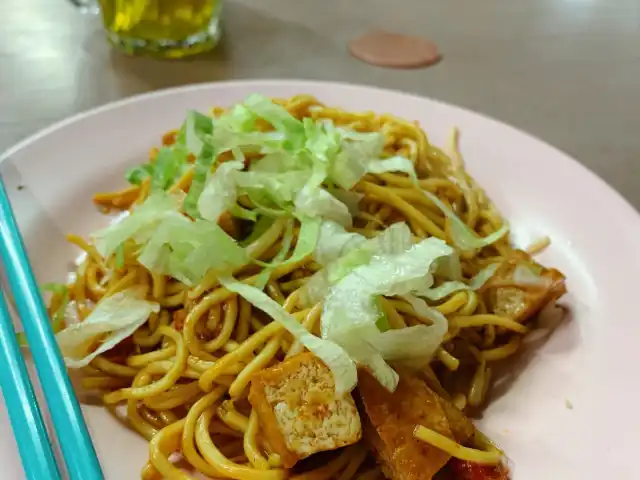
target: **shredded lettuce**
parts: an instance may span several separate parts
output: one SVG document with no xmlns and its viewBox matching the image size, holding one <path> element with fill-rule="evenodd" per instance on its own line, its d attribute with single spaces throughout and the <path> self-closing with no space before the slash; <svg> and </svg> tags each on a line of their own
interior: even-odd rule
<svg viewBox="0 0 640 480">
<path fill-rule="evenodd" d="M 337 200 L 346 205 L 349 212 L 352 216 L 356 216 L 360 211 L 359 206 L 359 202 L 364 198 L 363 194 L 353 191 L 349 191 L 337 188 L 331 188 L 330 186 L 329 191 Z"/>
<path fill-rule="evenodd" d="M 244 107 L 258 117 L 263 119 L 272 125 L 276 131 L 286 132 L 287 136 L 287 143 L 284 149 L 294 149 L 299 147 L 304 135 L 304 128 L 301 121 L 292 116 L 285 108 L 272 102 L 269 98 L 258 94 L 253 94 L 244 101 Z"/>
<path fill-rule="evenodd" d="M 137 243 L 141 243 L 150 238 L 159 224 L 168 216 L 177 214 L 181 201 L 180 196 L 171 196 L 161 191 L 153 194 L 143 203 L 133 209 L 132 213 L 106 228 L 90 235 L 99 253 L 106 258 L 110 257 L 122 243 L 132 238 L 136 239 Z"/>
<path fill-rule="evenodd" d="M 390 158 L 375 160 L 370 162 L 367 169 L 367 173 L 377 173 L 375 174 L 390 172 L 402 172 L 407 174 L 412 177 L 416 176 L 413 164 L 409 159 L 399 156 L 395 156 Z"/>
<path fill-rule="evenodd" d="M 210 144 L 205 144 L 196 158 L 192 180 L 190 187 L 184 202 L 184 211 L 193 218 L 199 218 L 198 203 L 199 198 L 204 188 L 207 177 L 216 161 L 217 157 L 215 150 Z"/>
<path fill-rule="evenodd" d="M 452 249 L 444 242 L 435 238 L 428 238 L 401 252 L 399 245 L 385 241 L 379 242 L 380 248 L 391 253 L 375 254 L 370 262 L 354 269 L 331 288 L 324 301 L 321 325 L 322 338 L 337 342 L 358 362 L 367 366 L 382 385 L 393 392 L 397 384 L 397 375 L 385 361 L 384 353 L 394 351 L 388 344 L 397 336 L 386 335 L 380 340 L 382 333 L 376 324 L 380 316 L 376 301 L 377 296 L 410 295 L 416 290 L 433 284 L 432 269 L 436 260 L 452 253 Z M 421 339 L 426 342 L 438 345 L 442 340 L 446 329 L 428 327 Z M 405 227 L 397 227 L 387 238 L 393 237 L 400 238 Z M 385 346 L 385 351 L 377 350 L 375 344 L 377 340 Z M 392 354 L 394 360 L 397 354 Z M 401 349 L 399 343 L 396 348 Z"/>
<path fill-rule="evenodd" d="M 115 253 L 115 264 L 116 268 L 120 269 L 124 267 L 125 261 L 125 253 L 124 244 L 121 244 L 116 248 Z"/>
<path fill-rule="evenodd" d="M 249 235 L 240 242 L 240 246 L 246 247 L 248 246 L 260 238 L 265 233 L 270 229 L 273 224 L 274 219 L 266 215 L 259 215 Z"/>
<path fill-rule="evenodd" d="M 342 257 L 349 251 L 366 241 L 365 237 L 356 233 L 346 232 L 343 226 L 333 221 L 328 220 L 322 222 L 318 240 L 314 253 L 314 259 L 321 265 L 325 267 Z"/>
<path fill-rule="evenodd" d="M 530 265 L 522 263 L 518 263 L 514 269 L 512 276 L 512 280 L 515 285 L 523 287 L 548 288 L 552 282 L 551 278 L 543 276 L 536 270 L 541 270 L 535 265 Z"/>
<path fill-rule="evenodd" d="M 226 211 L 232 210 L 236 205 L 237 197 L 237 189 L 234 174 L 240 171 L 244 168 L 244 163 L 237 161 L 231 161 L 220 164 L 213 175 L 210 176 L 197 202 L 198 211 L 202 218 L 213 222 L 217 222 L 220 216 Z"/>
<path fill-rule="evenodd" d="M 322 300 L 329 292 L 331 286 L 338 282 L 356 268 L 370 262 L 374 255 L 387 255 L 402 252 L 411 247 L 413 243 L 411 231 L 405 223 L 397 223 L 384 230 L 377 236 L 371 239 L 367 239 L 362 235 L 348 232 L 339 224 L 326 220 L 322 225 L 318 241 L 313 258 L 325 268 L 316 273 L 302 288 L 300 292 L 300 300 L 305 306 L 310 306 Z"/>
<path fill-rule="evenodd" d="M 126 338 L 132 335 L 138 327 L 144 324 L 152 313 L 157 313 L 160 308 L 158 304 L 144 300 L 144 293 L 142 289 L 128 289 L 103 299 L 83 322 L 72 325 L 57 333 L 56 338 L 66 364 L 70 368 L 81 368 L 89 364 L 95 357 L 109 350 Z"/>
<path fill-rule="evenodd" d="M 187 112 L 187 117 L 178 134 L 176 139 L 176 143 L 186 148 L 188 152 L 197 157 L 200 156 L 204 147 L 208 142 L 208 138 L 213 132 L 213 119 L 209 116 L 203 114 L 193 110 Z"/>
<path fill-rule="evenodd" d="M 195 111 L 189 111 L 187 117 L 178 134 L 176 140 L 176 147 L 180 146 L 196 158 L 192 180 L 184 205 L 185 212 L 193 218 L 198 218 L 198 210 L 197 205 L 198 199 L 203 190 L 207 176 L 215 162 L 219 152 L 213 148 L 212 139 L 214 128 L 214 121 L 211 117 Z"/>
<path fill-rule="evenodd" d="M 440 300 L 450 295 L 459 291 L 468 290 L 474 291 L 480 289 L 495 273 L 498 267 L 498 264 L 491 264 L 483 269 L 474 276 L 467 284 L 460 281 L 451 281 L 445 282 L 437 287 L 430 288 L 419 291 L 417 294 L 430 300 L 435 301 Z"/>
<path fill-rule="evenodd" d="M 428 198 L 439 208 L 450 221 L 452 243 L 462 251 L 472 251 L 492 244 L 504 237 L 509 231 L 509 226 L 506 222 L 500 229 L 485 237 L 480 237 L 461 220 L 450 207 L 449 207 L 431 192 L 421 189 L 421 192 Z"/>
<path fill-rule="evenodd" d="M 244 249 L 219 226 L 215 223 L 201 220 L 192 221 L 180 214 L 176 214 L 165 219 L 142 249 L 138 258 L 139 262 L 152 272 L 171 276 L 188 285 L 196 285 L 211 269 L 221 273 L 227 273 L 248 263 L 249 259 Z"/>
<path fill-rule="evenodd" d="M 452 281 L 463 281 L 463 276 L 459 253 L 453 252 L 450 256 L 438 259 L 437 263 L 437 267 L 436 271 L 438 275 L 442 276 Z"/>
<path fill-rule="evenodd" d="M 436 238 L 432 237 L 418 243 L 399 253 L 379 254 L 375 255 L 370 262 L 354 269 L 330 289 L 325 301 L 322 325 L 322 338 L 336 338 L 345 330 L 353 329 L 354 325 L 375 323 L 377 311 L 373 298 L 377 295 L 405 295 L 415 291 L 417 286 L 432 284 L 431 266 L 436 259 L 450 254 L 452 250 L 446 243 Z"/>
<path fill-rule="evenodd" d="M 153 162 L 134 167 L 128 170 L 125 176 L 128 182 L 135 185 L 140 185 L 147 178 L 151 177 L 151 186 L 153 191 L 162 190 L 167 190 L 170 186 L 174 184 L 177 178 L 184 173 L 188 165 L 187 160 L 188 152 L 181 145 L 162 147 L 158 152 Z"/>
<path fill-rule="evenodd" d="M 117 252 L 126 241 L 131 240 L 141 247 L 137 260 L 151 272 L 172 276 L 190 286 L 199 282 L 209 270 L 228 272 L 249 262 L 246 252 L 217 223 L 204 220 L 193 221 L 180 213 L 180 197 L 158 192 L 149 197 L 144 203 L 134 209 L 131 215 L 93 235 L 96 247 L 103 256 L 108 257 Z"/>
<path fill-rule="evenodd" d="M 352 218 L 347 206 L 331 195 L 328 191 L 327 191 L 318 186 L 314 187 L 304 188 L 296 198 L 296 212 L 301 215 L 325 218 L 333 220 L 345 226 L 351 226 L 352 222 Z"/>
<path fill-rule="evenodd" d="M 149 163 L 130 168 L 126 173 L 125 177 L 128 182 L 134 185 L 140 185 L 146 178 L 150 177 L 154 170 L 154 166 Z"/>
<path fill-rule="evenodd" d="M 187 163 L 188 152 L 183 148 L 178 145 L 174 147 L 164 147 L 159 150 L 153 164 L 153 171 L 151 174 L 151 183 L 152 191 L 159 190 L 166 190 L 173 184 L 178 176 L 184 171 L 183 168 Z"/>
<path fill-rule="evenodd" d="M 348 354 L 338 345 L 334 342 L 322 339 L 307 331 L 296 319 L 277 303 L 257 288 L 239 282 L 232 277 L 223 276 L 219 278 L 221 284 L 230 291 L 237 293 L 257 308 L 263 311 L 280 324 L 307 348 L 323 361 L 332 372 L 335 382 L 336 393 L 341 395 L 352 390 L 357 382 L 357 372 L 355 364 Z"/>
<path fill-rule="evenodd" d="M 223 185 L 224 197 L 230 199 L 245 195 L 251 199 L 259 213 L 275 216 L 294 213 L 299 216 L 315 216 L 331 219 L 349 227 L 359 198 L 347 190 L 369 171 L 406 171 L 408 160 L 397 157 L 382 159 L 384 136 L 377 133 L 359 133 L 336 127 L 329 121 L 315 121 L 309 118 L 298 120 L 283 107 L 260 95 L 252 95 L 242 104 L 214 119 L 191 112 L 178 137 L 178 143 L 197 156 L 192 185 L 185 201 L 185 212 L 194 218 L 199 218 L 203 210 L 217 212 L 223 199 L 214 200 L 215 184 L 220 189 L 219 179 L 206 181 L 211 169 L 220 154 L 231 150 L 256 151 L 266 156 L 251 162 L 247 171 L 236 171 Z M 258 119 L 268 122 L 275 130 L 265 132 L 258 128 Z M 324 184 L 340 186 L 335 195 L 325 188 Z M 211 184 L 204 199 L 199 199 L 205 190 L 205 183 Z M 208 202 L 215 205 L 207 208 Z"/>
</svg>

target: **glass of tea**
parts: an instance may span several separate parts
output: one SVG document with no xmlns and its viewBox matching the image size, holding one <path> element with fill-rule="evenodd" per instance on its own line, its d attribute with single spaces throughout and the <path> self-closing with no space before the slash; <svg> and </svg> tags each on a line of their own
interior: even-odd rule
<svg viewBox="0 0 640 480">
<path fill-rule="evenodd" d="M 115 46 L 128 54 L 147 54 L 167 58 L 178 58 L 210 50 L 216 45 L 220 36 L 220 26 L 219 21 L 221 0 L 71 0 L 76 6 L 89 10 L 100 9 L 108 39 Z"/>
</svg>

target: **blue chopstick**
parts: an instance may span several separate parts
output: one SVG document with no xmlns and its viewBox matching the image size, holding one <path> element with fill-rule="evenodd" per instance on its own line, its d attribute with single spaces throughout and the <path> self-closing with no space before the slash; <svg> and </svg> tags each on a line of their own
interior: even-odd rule
<svg viewBox="0 0 640 480">
<path fill-rule="evenodd" d="M 25 475 L 28 480 L 52 479 L 61 479 L 57 466 L 48 434 L 46 430 L 17 340 L 4 296 L 0 289 L 0 365 L 0 385 L 20 454 Z"/>
<path fill-rule="evenodd" d="M 75 395 L 51 327 L 48 315 L 26 253 L 23 241 L 8 198 L 4 184 L 0 178 L 0 259 L 4 266 L 38 374 L 68 471 L 71 480 L 98 480 L 104 478 L 79 405 Z"/>
</svg>

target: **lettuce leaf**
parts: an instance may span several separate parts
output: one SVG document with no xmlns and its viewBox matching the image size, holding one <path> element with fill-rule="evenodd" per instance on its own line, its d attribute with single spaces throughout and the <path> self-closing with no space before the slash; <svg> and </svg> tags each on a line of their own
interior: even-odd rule
<svg viewBox="0 0 640 480">
<path fill-rule="evenodd" d="M 128 289 L 103 299 L 83 322 L 72 325 L 57 333 L 56 338 L 66 364 L 70 368 L 81 368 L 87 365 L 97 356 L 109 350 L 126 338 L 132 335 L 138 327 L 144 324 L 152 313 L 157 313 L 160 309 L 159 304 L 144 300 L 144 289 Z"/>
<path fill-rule="evenodd" d="M 377 296 L 410 295 L 416 290 L 431 286 L 433 282 L 432 271 L 437 259 L 451 254 L 453 250 L 444 242 L 433 237 L 422 241 L 402 251 L 397 243 L 387 241 L 391 237 L 402 238 L 406 225 L 395 229 L 378 243 L 381 253 L 374 255 L 370 262 L 354 269 L 331 288 L 325 299 L 321 322 L 322 338 L 334 341 L 343 347 L 357 362 L 367 366 L 382 385 L 393 392 L 397 384 L 397 376 L 385 361 L 385 353 L 395 360 L 399 354 L 394 352 L 402 347 L 397 343 L 406 337 L 379 331 L 377 324 L 380 314 L 376 300 Z M 417 330 L 423 343 L 439 346 L 445 332 L 440 322 L 430 327 Z M 426 347 L 427 355 L 420 354 L 420 361 L 434 353 Z M 416 350 L 408 354 L 408 360 L 415 360 Z M 382 351 L 376 348 L 376 342 L 384 347 Z"/>
<path fill-rule="evenodd" d="M 512 280 L 514 284 L 520 287 L 547 288 L 553 283 L 552 279 L 549 277 L 540 275 L 541 268 L 534 264 L 518 263 L 515 267 L 512 276 Z"/>
<path fill-rule="evenodd" d="M 213 166 L 217 160 L 217 153 L 211 144 L 204 144 L 199 154 L 196 158 L 192 180 L 190 187 L 184 202 L 184 211 L 194 219 L 199 218 L 198 204 L 198 200 L 203 190 L 208 176 Z"/>
<path fill-rule="evenodd" d="M 220 226 L 212 222 L 201 220 L 192 221 L 179 213 L 166 218 L 158 227 L 151 238 L 143 247 L 138 258 L 139 262 L 152 272 L 171 276 L 188 285 L 195 285 L 211 270 L 223 273 L 227 273 L 248 263 L 250 259 L 243 248 L 236 243 Z"/>
<path fill-rule="evenodd" d="M 418 291 L 417 295 L 421 296 L 433 301 L 438 301 L 454 293 L 465 290 L 469 290 L 474 291 L 480 289 L 495 273 L 499 265 L 497 264 L 491 264 L 483 269 L 474 276 L 467 284 L 460 281 L 453 281 L 445 282 L 439 286 Z"/>
<path fill-rule="evenodd" d="M 366 241 L 365 237 L 356 233 L 347 232 L 343 226 L 336 222 L 330 220 L 326 220 L 321 223 L 318 241 L 314 253 L 314 259 L 321 265 L 325 267 L 342 257 L 349 251 L 361 245 Z"/>
<path fill-rule="evenodd" d="M 183 148 L 178 145 L 174 147 L 164 147 L 159 150 L 153 164 L 153 171 L 151 174 L 151 183 L 152 191 L 161 190 L 166 190 L 174 184 L 177 178 L 184 171 L 183 167 L 187 164 L 187 160 L 188 152 Z"/>
<path fill-rule="evenodd" d="M 235 242 L 217 223 L 205 220 L 191 220 L 180 212 L 180 196 L 173 196 L 163 192 L 153 193 L 143 204 L 134 209 L 132 213 L 118 222 L 92 235 L 96 247 L 103 256 L 109 257 L 116 252 L 125 241 L 131 240 L 140 246 L 138 261 L 153 273 L 169 275 L 189 285 L 193 285 L 199 282 L 209 270 L 227 272 L 246 264 L 250 261 L 243 247 Z"/>
<path fill-rule="evenodd" d="M 106 258 L 110 257 L 120 245 L 129 239 L 134 238 L 138 243 L 142 243 L 152 235 L 158 225 L 168 216 L 175 215 L 180 207 L 181 201 L 180 196 L 172 196 L 163 192 L 158 192 L 153 194 L 143 203 L 133 209 L 132 213 L 106 228 L 92 234 L 91 237 L 99 253 Z"/>
<path fill-rule="evenodd" d="M 412 162 L 405 157 L 397 156 L 371 161 L 368 165 L 367 172 L 377 174 L 389 172 L 401 172 L 406 173 L 411 177 L 416 177 L 415 169 Z"/>
<path fill-rule="evenodd" d="M 220 164 L 214 173 L 210 175 L 200 196 L 197 202 L 198 211 L 201 217 L 212 222 L 218 222 L 220 216 L 226 211 L 232 210 L 236 205 L 237 197 L 237 183 L 235 174 L 244 168 L 244 164 L 239 161 L 230 161 Z"/>
<path fill-rule="evenodd" d="M 253 114 L 271 124 L 277 131 L 286 132 L 290 143 L 289 148 L 300 148 L 300 143 L 304 137 L 304 128 L 302 122 L 294 117 L 283 107 L 274 103 L 273 101 L 263 95 L 253 94 L 246 99 L 244 103 L 244 107 Z"/>
<path fill-rule="evenodd" d="M 361 133 L 353 132 L 341 129 L 342 135 L 341 150 L 332 162 L 330 172 L 332 181 L 345 190 L 350 190 L 368 171 L 369 166 L 372 161 L 376 161 L 382 154 L 385 140 L 384 136 L 378 133 Z"/>
<path fill-rule="evenodd" d="M 176 143 L 186 148 L 188 152 L 196 157 L 200 156 L 205 145 L 209 143 L 209 139 L 213 132 L 213 118 L 193 110 L 192 110 L 187 112 L 187 117 L 178 134 L 176 139 Z"/>
<path fill-rule="evenodd" d="M 141 185 L 146 178 L 150 177 L 154 170 L 154 166 L 149 163 L 133 167 L 126 171 L 125 177 L 128 182 L 134 185 Z"/>
<path fill-rule="evenodd" d="M 449 207 L 434 194 L 426 190 L 420 189 L 422 193 L 434 203 L 444 214 L 450 222 L 450 229 L 452 241 L 457 248 L 464 252 L 471 251 L 493 244 L 509 233 L 509 226 L 506 222 L 499 230 L 485 237 L 480 237 L 461 220 L 450 207 Z"/>
</svg>

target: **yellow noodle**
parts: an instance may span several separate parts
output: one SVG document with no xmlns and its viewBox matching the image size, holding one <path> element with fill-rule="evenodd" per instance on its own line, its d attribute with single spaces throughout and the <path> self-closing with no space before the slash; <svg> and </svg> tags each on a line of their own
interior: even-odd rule
<svg viewBox="0 0 640 480">
<path fill-rule="evenodd" d="M 498 465 L 502 460 L 502 455 L 498 452 L 488 452 L 463 446 L 443 435 L 419 424 L 414 431 L 414 437 L 439 449 L 445 452 L 451 456 L 458 459 L 486 465 Z"/>
<path fill-rule="evenodd" d="M 470 406 L 477 406 L 481 404 L 484 398 L 484 394 L 486 390 L 486 383 L 487 375 L 486 362 L 483 358 L 478 365 L 475 373 L 472 378 L 467 399 Z"/>
<path fill-rule="evenodd" d="M 237 411 L 232 400 L 225 400 L 217 409 L 218 418 L 228 426 L 233 429 L 243 433 L 246 431 L 249 423 L 249 419 Z"/>
<path fill-rule="evenodd" d="M 551 240 L 549 236 L 545 236 L 538 239 L 528 246 L 526 249 L 527 252 L 532 255 L 535 255 L 543 251 L 550 246 Z"/>
<path fill-rule="evenodd" d="M 365 447 L 360 447 L 353 456 L 346 467 L 337 478 L 337 480 L 349 480 L 353 477 L 364 461 L 369 451 Z"/>
<path fill-rule="evenodd" d="M 182 371 L 186 368 L 187 362 L 188 352 L 181 335 L 170 327 L 162 326 L 160 328 L 164 335 L 172 339 L 176 345 L 176 354 L 174 360 L 174 364 L 170 370 L 159 380 L 143 387 L 133 387 L 121 390 L 105 395 L 104 399 L 105 403 L 116 403 L 122 399 L 129 398 L 136 398 L 138 399 L 154 395 L 167 390 L 177 382 L 181 375 Z"/>
<path fill-rule="evenodd" d="M 143 400 L 144 405 L 153 410 L 170 410 L 182 405 L 187 404 L 200 395 L 201 391 L 197 382 L 195 381 L 187 384 L 181 384 L 173 386 L 171 389 L 155 395 L 146 397 Z"/>
<path fill-rule="evenodd" d="M 207 475 L 214 477 L 218 477 L 220 473 L 216 468 L 205 460 L 196 449 L 195 440 L 195 430 L 198 419 L 203 412 L 210 407 L 215 404 L 225 391 L 224 387 L 219 387 L 199 399 L 190 409 L 185 419 L 181 441 L 182 453 L 191 464 L 200 471 Z"/>
<path fill-rule="evenodd" d="M 243 440 L 244 454 L 255 469 L 266 470 L 270 468 L 271 464 L 260 452 L 260 450 L 257 444 L 257 436 L 259 429 L 258 413 L 253 409 L 247 423 Z"/>
<path fill-rule="evenodd" d="M 290 480 L 323 480 L 332 478 L 345 468 L 358 453 L 361 449 L 360 446 L 357 445 L 344 448 L 339 456 L 331 460 L 324 466 L 314 470 L 297 475 L 292 476 Z"/>
<path fill-rule="evenodd" d="M 439 348 L 436 352 L 436 356 L 448 369 L 452 371 L 456 371 L 459 367 L 460 361 L 443 348 Z"/>
<path fill-rule="evenodd" d="M 279 469 L 275 470 L 261 470 L 236 464 L 225 457 L 215 445 L 211 438 L 208 427 L 213 414 L 213 410 L 209 409 L 203 412 L 198 419 L 195 436 L 197 445 L 203 457 L 221 474 L 230 478 L 241 480 L 284 480 L 286 477 L 286 471 Z"/>
<path fill-rule="evenodd" d="M 244 358 L 274 335 L 280 333 L 284 328 L 280 323 L 273 322 L 263 328 L 241 344 L 239 348 L 227 354 L 202 374 L 200 378 L 200 385 L 203 391 L 209 391 L 213 382 L 220 375 L 231 365 L 236 363 Z M 300 318 L 307 314 L 309 310 L 305 310 L 298 312 L 294 312 L 293 317 Z"/>
<path fill-rule="evenodd" d="M 525 326 L 518 323 L 509 318 L 491 314 L 479 314 L 481 315 L 465 316 L 455 316 L 449 319 L 451 324 L 458 326 L 460 328 L 465 328 L 492 325 L 499 326 L 522 334 L 527 333 L 529 329 Z"/>
<path fill-rule="evenodd" d="M 149 328 L 142 327 L 132 334 L 134 343 L 143 347 L 152 347 L 157 345 L 162 340 L 163 336 L 158 327 L 163 325 L 165 326 L 169 324 L 170 315 L 168 311 L 164 310 L 158 315 L 150 317 L 148 324 Z M 151 328 L 152 323 L 154 323 L 154 318 L 158 319 L 155 328 Z"/>
<path fill-rule="evenodd" d="M 129 366 L 134 367 L 142 367 L 151 364 L 151 363 L 171 358 L 175 355 L 176 351 L 176 346 L 169 346 L 159 350 L 155 350 L 151 352 L 144 354 L 132 355 L 128 357 L 127 362 Z M 162 331 L 159 327 L 159 332 L 162 336 Z"/>
<path fill-rule="evenodd" d="M 390 302 L 387 299 L 383 298 L 381 303 L 383 311 L 389 323 L 390 328 L 395 329 L 399 329 L 407 327 L 406 323 L 403 317 L 398 312 L 394 307 L 394 305 Z"/>
<path fill-rule="evenodd" d="M 276 355 L 280 348 L 281 339 L 281 335 L 277 335 L 271 339 L 267 343 L 257 356 L 252 360 L 247 365 L 237 376 L 230 388 L 228 393 L 232 398 L 242 395 L 252 376 L 254 374 L 266 367 Z"/>
<path fill-rule="evenodd" d="M 442 239 L 445 237 L 444 232 L 434 223 L 410 204 L 392 192 L 385 188 L 368 182 L 361 182 L 355 187 L 360 191 L 370 194 L 382 199 L 404 214 L 411 225 L 413 226 L 414 232 L 420 229 L 429 234 Z"/>
<path fill-rule="evenodd" d="M 152 464 L 163 477 L 178 480 L 192 480 L 190 476 L 174 466 L 169 460 L 170 453 L 177 450 L 184 425 L 185 419 L 181 420 L 166 427 L 159 431 L 152 439 L 150 443 L 150 460 Z"/>
<path fill-rule="evenodd" d="M 88 256 L 97 266 L 103 274 L 107 274 L 108 270 L 101 255 L 97 250 L 94 245 L 88 243 L 80 237 L 76 235 L 71 234 L 66 237 L 69 242 L 76 245 L 86 252 Z"/>
<path fill-rule="evenodd" d="M 251 304 L 247 301 L 243 299 L 240 299 L 240 310 L 239 314 L 238 321 L 235 338 L 237 342 L 242 342 L 246 340 L 249 334 L 249 329 L 252 310 Z"/>
<path fill-rule="evenodd" d="M 436 306 L 437 310 L 441 313 L 447 315 L 457 311 L 466 305 L 468 297 L 467 291 L 463 291 L 454 294 L 445 302 L 443 304 Z"/>
<path fill-rule="evenodd" d="M 139 371 L 134 368 L 127 366 L 118 364 L 107 359 L 101 356 L 97 356 L 91 363 L 93 366 L 102 371 L 113 376 L 120 377 L 135 377 Z"/>
<path fill-rule="evenodd" d="M 516 353 L 520 346 L 521 342 L 521 338 L 515 336 L 509 340 L 509 342 L 504 345 L 490 349 L 485 350 L 481 352 L 482 358 L 487 361 L 494 361 L 501 360 L 510 356 Z"/>
</svg>

